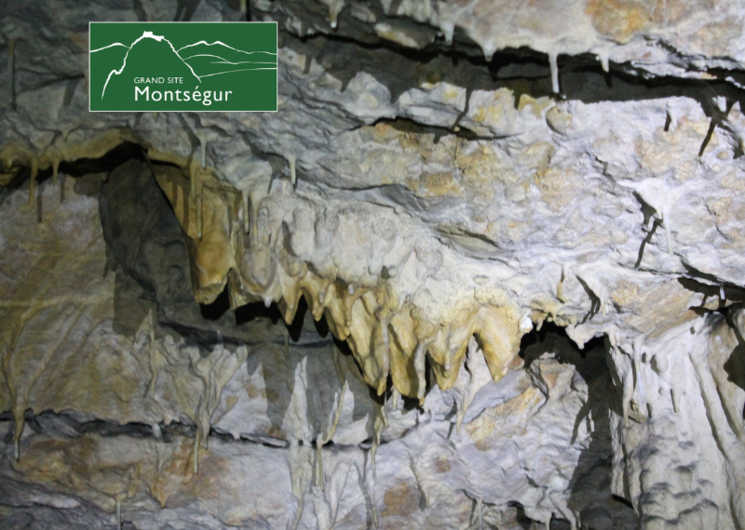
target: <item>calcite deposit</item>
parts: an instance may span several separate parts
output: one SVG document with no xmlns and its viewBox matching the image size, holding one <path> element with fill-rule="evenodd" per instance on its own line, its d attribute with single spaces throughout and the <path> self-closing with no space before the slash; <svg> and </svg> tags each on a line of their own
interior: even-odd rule
<svg viewBox="0 0 745 530">
<path fill-rule="evenodd" d="M 10 528 L 516 529 L 745 529 L 745 86 L 745 6 L 739 0 L 539 0 L 246 0 L 6 1 L 0 5 L 0 294 L 0 528 Z M 279 110 L 275 113 L 89 113 L 88 22 L 101 21 L 277 21 L 279 30 Z"/>
</svg>

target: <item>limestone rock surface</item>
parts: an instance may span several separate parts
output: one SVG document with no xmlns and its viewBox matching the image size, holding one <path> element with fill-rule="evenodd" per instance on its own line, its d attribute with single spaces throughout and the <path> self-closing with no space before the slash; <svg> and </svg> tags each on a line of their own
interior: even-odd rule
<svg viewBox="0 0 745 530">
<path fill-rule="evenodd" d="M 0 192 L 0 433 L 6 443 L 0 468 L 0 528 L 20 528 L 139 528 L 522 528 L 743 528 L 745 524 L 745 193 L 745 6 L 737 0 L 544 0 L 526 3 L 497 0 L 322 0 L 30 2 L 7 0 L 0 13 Z M 88 113 L 87 33 L 89 20 L 248 20 L 279 22 L 279 111 L 275 113 Z"/>
</svg>

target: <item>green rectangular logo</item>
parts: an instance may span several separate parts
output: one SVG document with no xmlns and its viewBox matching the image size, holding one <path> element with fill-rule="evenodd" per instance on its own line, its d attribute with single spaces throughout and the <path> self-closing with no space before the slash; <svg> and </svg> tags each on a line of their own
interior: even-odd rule
<svg viewBox="0 0 745 530">
<path fill-rule="evenodd" d="M 277 22 L 89 22 L 89 111 L 133 111 L 188 111 L 192 112 L 277 111 Z"/>
</svg>

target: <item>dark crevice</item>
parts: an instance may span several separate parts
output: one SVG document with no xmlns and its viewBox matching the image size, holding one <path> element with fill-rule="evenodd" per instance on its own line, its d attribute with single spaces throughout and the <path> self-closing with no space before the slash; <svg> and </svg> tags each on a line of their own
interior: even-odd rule
<svg viewBox="0 0 745 530">
<path fill-rule="evenodd" d="M 707 146 L 709 143 L 712 137 L 717 124 L 713 118 L 710 122 L 706 135 L 703 141 L 700 149 L 698 153 L 699 157 L 703 155 Z"/>
<path fill-rule="evenodd" d="M 456 129 L 457 124 L 463 114 L 455 121 L 453 128 L 442 127 L 423 124 L 408 118 L 398 118 L 394 119 L 382 118 L 369 125 L 370 127 L 374 127 L 379 124 L 384 124 L 400 132 L 420 135 L 431 134 L 434 136 L 434 143 L 437 144 L 443 136 L 455 136 L 468 141 L 485 140 L 491 140 L 503 138 L 507 136 L 480 136 L 465 127 L 460 126 Z"/>
<path fill-rule="evenodd" d="M 94 174 L 108 173 L 111 169 L 120 165 L 128 160 L 135 159 L 144 160 L 145 156 L 141 145 L 126 141 L 115 147 L 99 158 L 81 158 L 71 162 L 67 161 L 61 161 L 58 170 L 58 177 L 69 177 L 78 178 Z M 15 165 L 11 167 L 10 172 L 16 172 L 16 176 L 5 186 L 0 188 L 0 199 L 20 189 L 30 175 L 30 167 L 25 165 Z M 53 174 L 52 168 L 38 170 L 35 183 L 40 184 L 52 178 Z"/>
<path fill-rule="evenodd" d="M 159 432 L 157 436 L 152 425 L 134 422 L 123 424 L 101 419 L 90 419 L 79 414 L 63 411 L 58 413 L 48 410 L 35 414 L 29 408 L 24 415 L 26 427 L 36 434 L 65 439 L 75 439 L 88 435 L 95 435 L 106 438 L 123 436 L 140 439 L 159 439 L 165 443 L 171 443 L 180 438 L 195 438 L 197 430 L 194 424 L 176 422 L 168 424 L 160 423 L 157 427 Z M 290 445 L 287 440 L 259 434 L 244 433 L 238 438 L 212 428 L 209 434 L 210 438 L 218 439 L 225 443 L 246 444 L 258 444 L 274 448 L 285 448 Z M 10 411 L 0 412 L 0 422 L 13 422 L 13 416 Z M 12 429 L 10 429 L 6 437 L 5 443 L 12 443 Z"/>
<path fill-rule="evenodd" d="M 592 319 L 595 315 L 599 313 L 602 308 L 602 302 L 591 288 L 587 284 L 582 278 L 578 277 L 576 278 L 581 285 L 590 299 L 591 301 L 591 305 L 590 309 L 581 322 L 583 324 Z"/>
<path fill-rule="evenodd" d="M 557 360 L 573 364 L 579 360 L 587 360 L 588 353 L 602 347 L 605 340 L 601 337 L 596 337 L 586 342 L 583 348 L 579 348 L 576 344 L 568 335 L 565 328 L 551 322 L 544 322 L 539 331 L 536 327 L 522 337 L 518 355 L 524 360 L 526 370 L 532 362 L 548 351 L 554 352 L 557 341 L 562 342 L 563 346 L 562 351 L 571 352 L 565 359 L 558 355 Z"/>
<path fill-rule="evenodd" d="M 517 502 L 511 502 L 507 505 L 516 508 L 516 516 L 515 520 L 521 529 L 525 530 L 529 530 L 535 527 L 535 521 L 529 518 L 525 513 L 524 507 L 521 503 Z"/>
<path fill-rule="evenodd" d="M 730 303 L 740 303 L 745 302 L 745 290 L 740 286 L 733 283 L 721 281 L 712 276 L 697 270 L 684 264 L 689 274 L 689 277 L 680 277 L 676 280 L 687 290 L 700 293 L 704 295 L 700 308 L 703 311 L 709 311 L 703 307 L 709 299 L 714 298 L 718 300 L 718 306 L 715 310 L 724 310 Z"/>
<path fill-rule="evenodd" d="M 741 330 L 736 321 L 738 311 L 742 311 L 742 306 L 728 309 L 726 316 L 729 325 L 737 339 L 738 345 L 732 352 L 729 359 L 724 363 L 723 367 L 730 381 L 745 391 L 745 337 L 743 337 Z M 743 418 L 745 421 L 745 405 L 743 408 Z"/>
<path fill-rule="evenodd" d="M 259 318 L 267 318 L 271 320 L 272 325 L 284 320 L 276 303 L 272 303 L 268 308 L 263 302 L 253 302 L 239 307 L 234 310 L 235 321 L 238 326 L 255 320 Z"/>
<path fill-rule="evenodd" d="M 214 321 L 221 319 L 224 314 L 230 309 L 229 294 L 226 287 L 211 304 L 206 304 L 200 303 L 200 314 L 205 320 Z"/>
<path fill-rule="evenodd" d="M 266 446 L 266 447 L 284 449 L 290 446 L 290 442 L 287 440 L 266 435 L 243 433 L 237 439 L 231 434 L 222 432 L 213 428 L 210 431 L 210 437 L 221 440 L 224 443 L 229 444 L 234 443 L 243 444 L 247 443 Z"/>
<path fill-rule="evenodd" d="M 637 260 L 634 266 L 635 269 L 639 269 L 640 266 L 643 260 L 644 252 L 646 245 L 650 242 L 656 231 L 658 227 L 662 225 L 662 221 L 659 219 L 654 219 L 652 227 L 642 241 L 638 254 Z"/>
<path fill-rule="evenodd" d="M 82 435 L 89 434 L 97 434 L 103 437 L 111 437 L 124 435 L 136 438 L 148 438 L 152 436 L 152 427 L 148 425 L 140 423 L 130 423 L 122 425 L 107 421 L 98 419 L 80 423 L 76 426 L 76 430 Z"/>
<path fill-rule="evenodd" d="M 613 385 L 610 369 L 607 362 L 607 346 L 603 337 L 592 338 L 580 349 L 568 336 L 565 329 L 551 322 L 543 323 L 540 330 L 535 329 L 522 338 L 520 354 L 529 373 L 540 373 L 545 363 L 556 362 L 572 365 L 587 387 L 587 394 L 578 412 L 572 431 L 571 444 L 576 444 L 582 427 L 586 424 L 590 439 L 582 442 L 579 460 L 569 483 L 569 506 L 588 528 L 609 528 L 622 520 L 627 523 L 635 518 L 625 503 L 601 502 L 590 500 L 603 491 L 602 497 L 611 498 L 610 486 L 613 457 L 610 412 L 621 415 L 621 396 L 612 391 Z M 554 517 L 551 523 L 553 529 L 570 527 L 568 522 Z M 573 377 L 571 385 L 576 391 L 575 384 Z M 542 363 L 536 368 L 531 366 L 535 363 Z"/>
</svg>

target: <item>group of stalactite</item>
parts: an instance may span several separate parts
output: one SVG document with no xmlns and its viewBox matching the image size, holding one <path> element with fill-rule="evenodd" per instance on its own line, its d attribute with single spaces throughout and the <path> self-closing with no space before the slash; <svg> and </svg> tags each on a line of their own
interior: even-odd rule
<svg viewBox="0 0 745 530">
<path fill-rule="evenodd" d="M 430 19 L 429 22 L 438 27 L 447 46 L 453 46 L 455 32 L 455 26 L 450 15 L 440 12 L 441 17 L 432 17 L 434 9 L 428 1 L 422 5 L 420 14 Z M 405 34 L 393 28 L 387 24 L 378 24 L 375 29 L 378 36 L 383 40 L 387 40 L 406 47 L 419 48 L 417 44 Z M 559 52 L 551 49 L 545 50 L 549 65 L 551 77 L 551 85 L 554 93 L 559 94 L 561 90 L 560 85 L 558 60 Z M 335 30 L 338 26 L 338 18 L 345 6 L 345 0 L 321 0 L 328 8 L 328 23 L 331 29 Z M 497 50 L 494 43 L 481 39 L 477 35 L 469 34 L 471 38 L 480 45 L 487 63 L 491 63 Z M 606 49 L 600 49 L 595 54 L 596 59 L 605 73 L 610 72 L 610 52 Z M 298 32 L 302 37 L 304 33 L 301 20 Z M 456 11 L 463 9 L 456 4 L 449 7 Z M 448 9 L 447 5 L 443 3 L 437 10 Z M 390 12 L 396 12 L 395 8 L 391 7 Z M 469 29 L 463 28 L 467 34 Z"/>
<path fill-rule="evenodd" d="M 338 340 L 347 341 L 363 372 L 366 382 L 381 395 L 385 392 L 389 373 L 396 390 L 405 396 L 423 399 L 425 391 L 425 354 L 429 356 L 439 386 L 445 390 L 453 385 L 464 359 L 469 340 L 475 334 L 495 381 L 502 377 L 517 354 L 521 332 L 517 323 L 517 311 L 502 300 L 494 304 L 490 295 L 465 300 L 451 311 L 448 324 L 433 324 L 424 311 L 405 299 L 401 299 L 385 279 L 379 279 L 376 285 L 355 285 L 338 276 L 326 277 L 293 254 L 285 241 L 282 219 L 272 217 L 271 205 L 261 201 L 267 197 L 271 177 L 248 190 L 237 190 L 218 181 L 207 167 L 193 161 L 189 167 L 189 183 L 181 170 L 173 166 L 160 166 L 155 169 L 156 178 L 169 200 L 184 230 L 190 238 L 190 253 L 195 297 L 202 303 L 212 302 L 227 285 L 231 307 L 236 308 L 252 301 L 277 302 L 287 324 L 293 322 L 301 297 L 305 298 L 315 320 L 325 317 L 331 331 Z M 312 231 L 305 236 L 313 240 L 315 235 Z"/>
<path fill-rule="evenodd" d="M 447 323 L 439 324 L 407 298 L 401 299 L 387 280 L 381 277 L 375 285 L 356 285 L 338 276 L 326 277 L 292 253 L 285 241 L 283 219 L 272 219 L 271 206 L 264 199 L 271 198 L 272 174 L 254 182 L 250 188 L 238 189 L 217 179 L 205 159 L 205 141 L 201 139 L 201 152 L 189 158 L 148 149 L 147 155 L 157 182 L 165 194 L 187 236 L 195 298 L 202 303 L 210 303 L 227 287 L 232 308 L 256 301 L 277 302 L 286 323 L 292 323 L 303 296 L 315 320 L 325 317 L 331 331 L 337 339 L 347 342 L 363 373 L 365 381 L 381 395 L 386 391 L 390 373 L 395 393 L 423 401 L 426 389 L 426 358 L 428 354 L 438 385 L 444 389 L 452 387 L 463 364 L 470 339 L 475 336 L 493 378 L 499 380 L 517 357 L 520 337 L 526 330 L 518 324 L 518 313 L 504 293 L 479 292 L 450 309 Z M 132 133 L 124 129 L 110 131 L 84 144 L 72 146 L 62 141 L 54 143 L 39 156 L 25 148 L 10 145 L 0 149 L 0 161 L 4 160 L 6 171 L 0 177 L 4 186 L 24 167 L 31 169 L 30 204 L 34 207 L 37 172 L 52 169 L 56 181 L 60 163 L 102 156 L 124 141 L 137 142 Z M 295 156 L 287 156 L 291 183 L 279 193 L 287 194 L 295 179 Z M 17 457 L 22 417 L 15 435 Z M 208 428 L 196 437 L 204 442 Z M 331 440 L 332 431 L 323 440 Z"/>
</svg>

